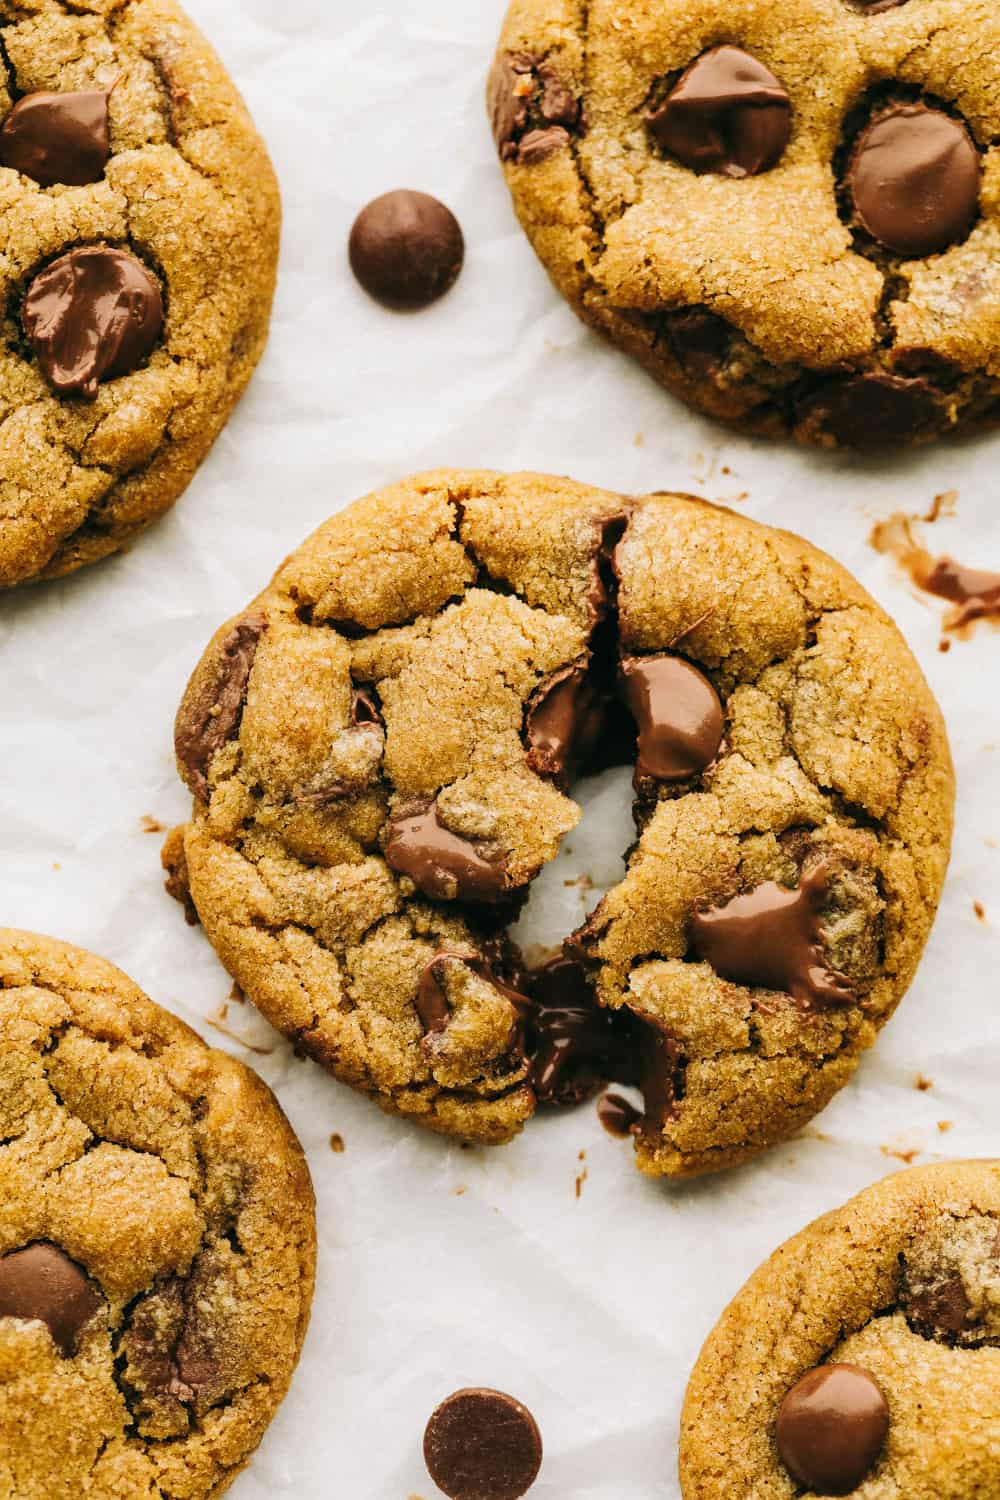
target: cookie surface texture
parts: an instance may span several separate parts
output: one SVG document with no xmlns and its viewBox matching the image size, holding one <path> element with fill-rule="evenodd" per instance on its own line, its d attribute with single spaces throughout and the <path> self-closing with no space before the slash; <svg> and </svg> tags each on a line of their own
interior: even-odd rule
<svg viewBox="0 0 1000 1500">
<path fill-rule="evenodd" d="M 863 1500 L 899 1495 L 911 1500 L 986 1500 L 1000 1489 L 1000 1163 L 952 1162 L 904 1171 L 877 1184 L 787 1242 L 745 1285 L 708 1339 L 691 1378 L 682 1416 L 680 1471 L 683 1500 L 789 1500 L 803 1493 L 854 1495 Z"/>
<path fill-rule="evenodd" d="M 777 8 L 767 0 L 592 0 L 512 0 L 488 83 L 488 108 L 497 148 L 520 221 L 559 290 L 586 322 L 633 355 L 681 400 L 746 432 L 833 447 L 885 449 L 994 425 L 1000 414 L 1000 16 L 989 0 L 791 0 Z"/>
<path fill-rule="evenodd" d="M 288 1388 L 305 1335 L 314 1280 L 315 1229 L 312 1187 L 302 1151 L 272 1094 L 254 1073 L 206 1045 L 187 1027 L 148 1000 L 125 975 L 101 959 L 51 939 L 0 929 L 0 1493 L 14 1500 L 142 1500 L 163 1494 L 201 1500 L 221 1495 L 250 1458 Z"/>
<path fill-rule="evenodd" d="M 444 471 L 415 478 L 357 502 L 322 526 L 281 568 L 266 591 L 217 633 L 193 676 L 175 723 L 179 770 L 194 795 L 192 819 L 165 849 L 174 894 L 189 895 L 222 962 L 271 1022 L 332 1072 L 394 1112 L 471 1141 L 507 1141 L 534 1112 L 542 1070 L 548 1102 L 571 1102 L 593 1092 L 594 1077 L 567 1078 L 566 1036 L 595 1049 L 594 1066 L 644 1089 L 648 1111 L 637 1141 L 640 1165 L 651 1173 L 690 1174 L 730 1165 L 797 1131 L 843 1085 L 908 986 L 928 935 L 947 864 L 953 803 L 952 767 L 939 710 L 896 627 L 843 569 L 805 542 L 701 501 L 662 493 L 635 500 L 548 476 Z M 612 716 L 627 707 L 636 722 L 617 760 L 636 765 L 638 841 L 623 879 L 567 948 L 586 982 L 574 1000 L 572 964 L 547 976 L 545 1010 L 504 936 L 539 873 L 578 821 L 571 767 L 606 758 Z"/>
<path fill-rule="evenodd" d="M 173 0 L 92 0 L 85 6 L 46 0 L 27 5 L 0 3 L 0 587 L 66 574 L 117 551 L 172 506 L 191 480 L 245 387 L 264 347 L 275 286 L 281 203 L 269 158 L 241 99 L 211 47 Z"/>
</svg>

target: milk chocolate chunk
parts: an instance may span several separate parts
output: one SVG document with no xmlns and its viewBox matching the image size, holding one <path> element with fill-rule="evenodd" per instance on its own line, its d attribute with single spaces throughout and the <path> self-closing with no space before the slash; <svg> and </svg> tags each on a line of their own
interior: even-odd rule
<svg viewBox="0 0 1000 1500">
<path fill-rule="evenodd" d="M 640 777 L 646 776 L 669 782 L 682 781 L 705 770 L 717 757 L 724 731 L 724 714 L 718 695 L 706 676 L 682 658 L 666 655 L 623 658 L 620 671 L 624 699 L 637 724 L 639 752 L 637 770 Z"/>
<path fill-rule="evenodd" d="M 499 991 L 511 1004 L 515 1013 L 515 1019 L 519 1024 L 531 1003 L 528 998 L 498 978 L 484 958 L 479 955 L 444 951 L 435 955 L 425 966 L 420 976 L 415 1006 L 428 1036 L 441 1033 L 447 1026 L 451 1012 L 444 981 L 444 975 L 448 964 L 462 964 Z"/>
<path fill-rule="evenodd" d="M 876 241 L 899 254 L 913 259 L 937 253 L 966 238 L 978 214 L 982 175 L 979 155 L 965 124 L 940 111 L 918 103 L 896 106 L 874 119 L 857 141 L 848 169 L 848 182 L 856 220 Z"/>
<path fill-rule="evenodd" d="M 956 1343 L 969 1327 L 970 1305 L 961 1277 L 956 1274 L 944 1277 L 935 1283 L 916 1290 L 906 1289 L 902 1300 L 906 1317 L 911 1328 L 925 1338 L 947 1343 Z"/>
<path fill-rule="evenodd" d="M 515 54 L 498 58 L 491 68 L 487 86 L 489 112 L 494 138 L 502 160 L 512 160 L 518 155 L 518 140 L 527 125 L 531 101 L 535 85 L 534 73 L 535 59 L 525 54 Z"/>
<path fill-rule="evenodd" d="M 526 1407 L 509 1395 L 489 1389 L 462 1389 L 445 1400 L 434 1412 L 424 1434 L 424 1456 L 429 1475 L 449 1500 L 521 1500 L 537 1479 L 542 1464 L 543 1446 L 537 1423 Z"/>
<path fill-rule="evenodd" d="M 198 685 L 197 690 L 187 695 L 175 723 L 175 752 L 187 785 L 204 803 L 209 800 L 208 774 L 213 757 L 237 732 L 242 715 L 248 686 L 259 642 L 267 627 L 266 617 L 255 614 L 239 620 L 220 644 L 213 673 Z"/>
<path fill-rule="evenodd" d="M 501 159 L 529 165 L 541 160 L 569 143 L 572 132 L 579 128 L 581 121 L 581 104 L 553 64 L 525 54 L 508 54 L 495 61 L 488 79 L 488 105 L 494 137 Z"/>
<path fill-rule="evenodd" d="M 528 762 L 540 774 L 565 779 L 572 766 L 585 761 L 600 733 L 602 718 L 600 702 L 586 666 L 578 663 L 554 674 L 541 684 L 529 702 L 525 722 L 525 735 L 529 751 Z"/>
<path fill-rule="evenodd" d="M 884 1447 L 890 1424 L 890 1413 L 884 1394 L 872 1375 L 859 1367 L 844 1363 L 820 1366 L 803 1376 L 789 1391 L 782 1404 L 777 1421 L 776 1440 L 781 1460 L 796 1482 L 821 1495 L 845 1496 L 855 1490 L 874 1468 Z"/>
<path fill-rule="evenodd" d="M 23 324 L 44 378 L 57 394 L 95 399 L 101 382 L 131 373 L 150 354 L 162 331 L 164 317 L 162 297 L 156 281 L 135 256 L 107 245 L 74 248 L 37 275 L 27 291 L 23 308 Z"/>
<path fill-rule="evenodd" d="M 519 162 L 526 165 L 533 165 L 545 159 L 569 144 L 571 138 L 569 132 L 562 126 L 553 126 L 529 132 L 521 138 L 518 155 Z"/>
<path fill-rule="evenodd" d="M 426 193 L 398 189 L 374 200 L 361 211 L 354 223 L 349 240 L 350 263 L 358 282 L 377 301 L 395 311 L 421 310 L 444 296 L 456 282 L 464 263 L 465 245 L 463 233 L 455 216 L 443 203 Z"/>
<path fill-rule="evenodd" d="M 663 102 L 647 114 L 647 125 L 656 142 L 674 158 L 698 173 L 713 173 L 739 178 L 762 173 L 777 164 L 791 136 L 791 103 L 787 92 L 767 67 L 745 51 L 727 44 L 707 51 L 685 72 Z"/>
<path fill-rule="evenodd" d="M 712 378 L 721 372 L 728 359 L 731 345 L 732 329 L 726 320 L 704 308 L 692 307 L 671 312 L 664 317 L 663 326 L 668 344 L 678 362 L 686 372 L 692 375 Z"/>
<path fill-rule="evenodd" d="M 34 92 L 20 99 L 9 113 L 0 128 L 0 164 L 31 178 L 44 187 L 56 185 L 80 186 L 100 181 L 110 155 L 109 117 L 108 112 L 109 90 L 91 90 L 71 93 Z"/>
<path fill-rule="evenodd" d="M 81 1268 L 54 1245 L 40 1242 L 0 1258 L 0 1317 L 44 1322 L 64 1359 L 76 1354 L 80 1333 L 103 1306 L 102 1297 Z"/>
<path fill-rule="evenodd" d="M 792 890 L 768 882 L 720 907 L 694 914 L 691 923 L 691 938 L 695 953 L 723 978 L 737 984 L 785 992 L 809 1010 L 851 1005 L 857 1002 L 848 979 L 830 968 L 826 955 L 821 914 L 830 881 L 826 864 L 819 864 Z"/>
<path fill-rule="evenodd" d="M 506 860 L 502 852 L 484 841 L 471 839 L 452 832 L 439 821 L 436 802 L 417 805 L 396 815 L 389 823 L 385 851 L 386 862 L 399 874 L 408 876 L 424 894 L 435 900 L 494 903 L 509 891 Z"/>
<path fill-rule="evenodd" d="M 803 415 L 817 418 L 820 427 L 842 445 L 866 450 L 894 446 L 940 427 L 945 419 L 945 410 L 935 394 L 935 387 L 928 378 L 910 378 L 871 372 L 828 382 L 806 402 Z"/>
</svg>

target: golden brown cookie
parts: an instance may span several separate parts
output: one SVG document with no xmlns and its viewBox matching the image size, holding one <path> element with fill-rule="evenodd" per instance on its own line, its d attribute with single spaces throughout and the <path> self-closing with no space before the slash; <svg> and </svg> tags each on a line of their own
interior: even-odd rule
<svg viewBox="0 0 1000 1500">
<path fill-rule="evenodd" d="M 791 1239 L 755 1274 L 729 1307 L 703 1349 L 689 1386 L 682 1418 L 680 1474 L 683 1500 L 788 1500 L 801 1495 L 854 1495 L 859 1500 L 989 1500 L 1000 1492 L 1000 1163 L 994 1162 L 946 1163 L 902 1172 L 877 1184 Z"/>
<path fill-rule="evenodd" d="M 584 320 L 635 356 L 678 397 L 746 432 L 843 447 L 893 447 L 996 423 L 1000 411 L 1000 151 L 1000 14 L 987 0 L 662 0 L 512 0 L 489 81 L 490 118 L 518 216 L 559 289 Z"/>
<path fill-rule="evenodd" d="M 954 781 L 941 714 L 894 625 L 844 570 L 807 543 L 698 500 L 663 493 L 633 500 L 547 476 L 444 471 L 415 478 L 358 502 L 329 521 L 282 565 L 268 589 L 215 635 L 190 683 L 175 724 L 179 770 L 194 795 L 192 820 L 165 849 L 173 894 L 190 898 L 224 964 L 267 1018 L 331 1071 L 391 1111 L 472 1141 L 507 1141 L 541 1104 L 573 1104 L 610 1079 L 643 1088 L 646 1113 L 634 1121 L 640 1167 L 651 1173 L 692 1174 L 731 1165 L 794 1133 L 842 1087 L 909 985 L 930 929 L 949 856 Z M 618 762 L 635 762 L 637 839 L 625 875 L 555 962 L 528 974 L 504 935 L 536 876 L 580 818 L 569 788 L 577 771 Z"/>
<path fill-rule="evenodd" d="M 141 1500 L 160 1495 L 202 1500 L 221 1495 L 251 1456 L 287 1390 L 304 1339 L 313 1289 L 315 1249 L 314 1196 L 302 1151 L 271 1092 L 250 1070 L 202 1043 L 185 1025 L 153 1004 L 121 972 L 99 958 L 48 938 L 0 929 L 0 1494 L 18 1500 Z"/>
<path fill-rule="evenodd" d="M 90 0 L 84 5 L 38 0 L 28 6 L 0 0 L 0 587 L 65 574 L 118 550 L 171 506 L 186 487 L 243 390 L 264 347 L 275 280 L 280 220 L 278 191 L 267 153 L 231 80 L 204 38 L 172 0 Z"/>
</svg>

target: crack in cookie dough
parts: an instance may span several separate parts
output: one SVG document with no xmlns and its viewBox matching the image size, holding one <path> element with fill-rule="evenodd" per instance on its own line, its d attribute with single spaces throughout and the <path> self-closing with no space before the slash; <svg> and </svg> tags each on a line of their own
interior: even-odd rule
<svg viewBox="0 0 1000 1500">
<path fill-rule="evenodd" d="M 52 1 L 29 10 L 0 0 L 0 126 L 32 96 L 108 89 L 111 156 L 100 175 L 80 186 L 43 186 L 5 161 L 4 138 L 0 143 L 0 587 L 64 574 L 116 551 L 168 509 L 183 492 L 242 392 L 264 347 L 275 278 L 280 220 L 278 191 L 267 155 L 234 86 L 210 47 L 172 0 L 127 0 L 76 7 Z M 129 259 L 164 298 L 166 321 L 148 356 L 139 348 L 129 362 L 105 362 L 105 378 L 87 385 L 87 399 L 53 390 L 24 327 L 23 307 L 37 278 L 69 251 L 104 249 Z"/>
<path fill-rule="evenodd" d="M 518 217 L 557 286 L 585 321 L 626 349 L 681 399 L 746 431 L 831 446 L 872 447 L 930 441 L 945 433 L 994 425 L 1000 410 L 997 157 L 1000 21 L 985 0 L 861 7 L 838 0 L 796 0 L 778 13 L 766 0 L 684 0 L 667 8 L 647 0 L 622 15 L 614 0 L 512 0 L 489 87 L 495 135 Z M 578 125 L 538 157 L 508 148 L 510 134 L 496 108 L 497 82 L 511 58 L 539 59 L 579 106 Z M 710 75 L 719 55 L 745 59 L 728 70 L 740 85 L 730 96 L 718 81 L 674 110 L 670 125 L 683 161 L 655 139 L 665 100 L 700 59 Z M 876 128 L 879 172 L 868 219 L 846 187 L 863 179 L 848 147 L 868 125 Z M 773 164 L 759 165 L 764 115 L 783 90 L 791 99 L 792 138 Z M 937 235 L 902 224 L 917 197 L 943 216 Z M 778 85 L 745 105 L 755 68 Z M 754 162 L 753 175 L 726 179 L 717 162 Z M 878 206 L 892 197 L 894 179 L 900 190 L 894 219 Z M 888 244 L 866 235 L 861 221 L 887 235 Z"/>
<path fill-rule="evenodd" d="M 687 497 L 664 494 L 630 500 L 561 479 L 441 471 L 363 499 L 319 529 L 239 618 L 220 629 L 195 672 L 177 717 L 178 766 L 195 797 L 191 823 L 171 836 L 164 853 L 172 893 L 189 902 L 240 988 L 296 1043 L 383 1108 L 472 1141 L 507 1141 L 541 1104 L 587 1097 L 602 1078 L 641 1086 L 648 1107 L 636 1141 L 639 1165 L 651 1174 L 686 1175 L 734 1164 L 793 1134 L 841 1088 L 909 985 L 930 929 L 948 861 L 953 775 L 941 716 L 897 629 L 848 574 L 806 543 Z M 580 817 L 569 782 L 580 770 L 636 760 L 636 830 L 625 877 L 567 943 L 561 990 L 544 970 L 527 973 L 506 935 L 534 880 Z M 796 930 L 797 960 L 734 965 L 696 947 L 696 928 L 715 908 L 731 955 L 734 917 L 749 915 L 756 939 Z M 666 1088 L 656 1057 L 683 1059 L 682 1086 Z"/>
<path fill-rule="evenodd" d="M 803 1492 L 926 1500 L 977 1500 L 997 1492 L 1000 1480 L 996 1435 L 1000 1418 L 1000 1163 L 967 1161 L 914 1169 L 884 1180 L 789 1241 L 755 1274 L 726 1311 L 702 1351 L 689 1385 L 681 1423 L 680 1474 L 684 1500 L 789 1500 Z M 821 1404 L 810 1409 L 807 1392 L 831 1377 L 846 1382 L 833 1422 Z"/>
<path fill-rule="evenodd" d="M 312 1189 L 302 1152 L 270 1092 L 248 1069 L 209 1049 L 189 1029 L 151 1003 L 114 967 L 75 948 L 24 933 L 0 930 L 0 1492 L 14 1500 L 75 1500 L 79 1497 L 218 1496 L 248 1460 L 288 1387 L 306 1331 L 314 1278 L 315 1234 Z"/>
</svg>

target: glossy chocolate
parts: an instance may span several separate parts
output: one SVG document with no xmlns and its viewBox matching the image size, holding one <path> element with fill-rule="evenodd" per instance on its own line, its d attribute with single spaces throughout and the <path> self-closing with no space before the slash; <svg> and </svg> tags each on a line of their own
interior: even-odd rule
<svg viewBox="0 0 1000 1500">
<path fill-rule="evenodd" d="M 720 907 L 695 914 L 691 922 L 691 941 L 696 954 L 723 978 L 738 984 L 791 994 L 805 1009 L 819 1010 L 857 1003 L 848 979 L 830 969 L 826 956 L 821 912 L 829 889 L 829 871 L 823 862 L 806 875 L 794 891 L 768 882 Z"/>
<path fill-rule="evenodd" d="M 718 695 L 707 677 L 684 659 L 668 654 L 655 656 L 623 658 L 620 671 L 623 697 L 638 727 L 638 776 L 670 782 L 682 781 L 707 769 L 714 761 L 721 746 L 724 728 L 724 714 Z"/>
<path fill-rule="evenodd" d="M 586 760 L 600 734 L 602 715 L 599 697 L 585 664 L 577 664 L 554 674 L 541 684 L 529 702 L 525 720 L 525 736 L 529 752 L 528 761 L 532 768 L 541 774 L 565 781 L 572 767 Z"/>
<path fill-rule="evenodd" d="M 64 1358 L 71 1358 L 76 1352 L 80 1335 L 85 1327 L 104 1305 L 100 1294 L 81 1268 L 53 1244 L 40 1242 L 0 1258 L 0 1317 L 43 1322 L 48 1328 L 54 1342 Z"/>
<path fill-rule="evenodd" d="M 966 238 L 978 214 L 982 175 L 979 155 L 965 124 L 940 111 L 920 103 L 897 106 L 876 117 L 858 139 L 848 169 L 849 188 L 857 222 L 878 242 L 904 257 L 915 258 L 937 253 Z"/>
<path fill-rule="evenodd" d="M 881 1453 L 889 1431 L 890 1415 L 885 1396 L 872 1375 L 864 1369 L 846 1363 L 820 1366 L 803 1376 L 789 1391 L 781 1407 L 776 1425 L 776 1442 L 782 1462 L 798 1484 L 821 1495 L 844 1496 L 856 1489 L 873 1469 Z"/>
<path fill-rule="evenodd" d="M 217 647 L 213 673 L 185 698 L 175 722 L 174 740 L 176 757 L 183 770 L 185 780 L 199 799 L 207 803 L 210 797 L 208 776 L 213 756 L 238 732 L 259 641 L 269 626 L 264 615 L 251 614 L 236 622 Z"/>
<path fill-rule="evenodd" d="M 510 890 L 505 854 L 483 841 L 470 839 L 452 832 L 439 821 L 436 801 L 417 805 L 396 815 L 388 824 L 385 851 L 386 862 L 399 874 L 408 876 L 424 894 L 435 900 L 495 903 Z"/>
<path fill-rule="evenodd" d="M 416 1007 L 427 1035 L 439 1034 L 446 1028 L 451 1014 L 444 977 L 448 964 L 463 964 L 500 992 L 513 1006 L 518 1027 L 518 1046 L 520 1042 L 521 1025 L 532 1003 L 527 997 L 498 978 L 485 958 L 478 954 L 458 953 L 445 950 L 435 955 L 425 966 L 420 975 L 416 1000 Z"/>
<path fill-rule="evenodd" d="M 56 185 L 79 186 L 101 181 L 110 153 L 108 89 L 65 93 L 37 92 L 26 95 L 15 104 L 0 127 L 0 164 L 31 178 L 44 187 Z"/>
<path fill-rule="evenodd" d="M 737 47 L 726 45 L 706 51 L 682 76 L 663 102 L 647 115 L 648 128 L 659 145 L 674 158 L 698 173 L 713 173 L 736 177 L 755 175 L 774 167 L 781 157 L 791 136 L 791 105 L 789 96 L 775 76 L 757 59 Z"/>
<path fill-rule="evenodd" d="M 398 189 L 374 200 L 361 211 L 354 223 L 349 240 L 350 264 L 358 281 L 373 298 L 391 310 L 414 311 L 430 306 L 452 288 L 461 271 L 465 253 L 464 235 L 456 218 L 443 203 L 425 193 Z"/>
<path fill-rule="evenodd" d="M 439 1405 L 428 1422 L 424 1438 L 424 1456 L 429 1475 L 449 1500 L 519 1500 L 533 1486 L 541 1467 L 544 1448 L 537 1424 L 529 1410 L 514 1398 L 500 1392 L 483 1388 L 459 1390 Z"/>
<path fill-rule="evenodd" d="M 95 399 L 100 383 L 131 373 L 149 355 L 161 334 L 164 317 L 160 288 L 137 257 L 110 246 L 87 246 L 69 251 L 37 275 L 29 287 L 23 305 L 23 325 L 43 376 L 57 394 Z"/>
</svg>

